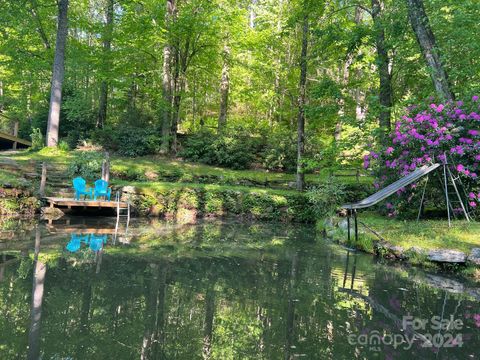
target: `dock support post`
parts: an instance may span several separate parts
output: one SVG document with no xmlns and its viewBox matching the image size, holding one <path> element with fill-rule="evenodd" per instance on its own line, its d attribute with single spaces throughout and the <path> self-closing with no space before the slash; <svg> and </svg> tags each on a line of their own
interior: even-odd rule
<svg viewBox="0 0 480 360">
<path fill-rule="evenodd" d="M 42 165 L 42 171 L 40 184 L 39 193 L 41 197 L 44 197 L 45 195 L 45 191 L 47 176 L 47 166 L 46 162 L 43 162 Z"/>
<path fill-rule="evenodd" d="M 347 249 L 346 266 L 344 274 L 343 283 L 343 287 L 344 289 L 346 284 L 348 273 L 349 261 L 350 251 L 351 250 Z"/>
<path fill-rule="evenodd" d="M 354 218 L 355 234 L 355 244 L 359 243 L 358 242 L 358 226 L 357 215 L 357 211 L 355 208 L 354 213 Z"/>
<path fill-rule="evenodd" d="M 19 123 L 20 122 L 16 121 L 14 123 L 13 136 L 18 137 Z M 12 149 L 15 150 L 17 149 L 17 142 L 15 142 L 17 141 L 13 142 Z"/>
<path fill-rule="evenodd" d="M 347 234 L 348 234 L 347 236 L 348 244 L 350 244 L 351 236 L 350 221 L 351 211 L 349 210 L 347 210 Z"/>
<path fill-rule="evenodd" d="M 354 283 L 356 272 L 357 255 L 358 254 L 354 253 L 354 260 L 353 267 L 352 271 L 351 284 L 350 288 L 353 290 Z"/>
</svg>

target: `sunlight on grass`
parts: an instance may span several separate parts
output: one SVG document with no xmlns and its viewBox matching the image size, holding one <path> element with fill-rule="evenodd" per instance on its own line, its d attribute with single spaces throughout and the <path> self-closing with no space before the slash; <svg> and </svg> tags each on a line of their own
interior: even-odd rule
<svg viewBox="0 0 480 360">
<path fill-rule="evenodd" d="M 426 220 L 417 222 L 413 220 L 407 221 L 386 218 L 372 213 L 360 214 L 359 219 L 377 232 L 388 241 L 395 245 L 402 246 L 405 250 L 414 247 L 420 247 L 428 250 L 433 249 L 453 249 L 468 252 L 475 247 L 480 247 L 480 223 L 476 222 L 454 221 L 449 229 L 447 220 Z M 375 236 L 367 232 L 364 236 L 372 240 L 378 240 Z"/>
</svg>

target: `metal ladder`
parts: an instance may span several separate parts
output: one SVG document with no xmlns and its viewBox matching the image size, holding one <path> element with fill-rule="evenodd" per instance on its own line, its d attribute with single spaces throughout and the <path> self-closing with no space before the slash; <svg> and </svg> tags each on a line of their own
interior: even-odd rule
<svg viewBox="0 0 480 360">
<path fill-rule="evenodd" d="M 452 214 L 455 219 L 458 218 L 456 211 L 459 207 L 453 207 L 459 205 L 465 219 L 469 222 L 473 219 L 474 216 L 472 212 L 468 210 L 468 206 L 466 206 L 468 197 L 464 186 L 459 175 L 454 176 L 449 165 L 455 165 L 450 157 L 446 158 L 447 162 L 443 164 L 443 173 L 440 177 L 440 180 L 445 193 L 445 197 L 447 205 L 447 209 L 449 228 L 451 225 Z"/>
<path fill-rule="evenodd" d="M 116 209 L 117 216 L 115 229 L 114 240 L 114 244 L 116 243 L 118 236 L 119 229 L 120 225 L 120 218 L 122 217 L 126 217 L 127 219 L 125 229 L 125 237 L 127 236 L 128 232 L 129 225 L 131 212 L 130 209 L 130 203 L 131 202 L 127 201 L 127 206 L 126 208 L 120 207 L 120 194 L 117 190 L 115 200 L 117 204 Z M 122 213 L 125 209 L 126 213 L 127 214 L 122 214 Z"/>
</svg>

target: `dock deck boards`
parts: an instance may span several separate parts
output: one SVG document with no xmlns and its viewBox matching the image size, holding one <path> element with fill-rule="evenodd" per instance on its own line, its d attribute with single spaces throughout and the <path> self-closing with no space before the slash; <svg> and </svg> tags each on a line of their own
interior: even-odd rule
<svg viewBox="0 0 480 360">
<path fill-rule="evenodd" d="M 45 200 L 49 203 L 51 207 L 58 207 L 79 208 L 83 207 L 96 208 L 117 208 L 117 204 L 121 208 L 128 208 L 128 203 L 124 202 L 109 201 L 99 200 L 77 200 L 69 198 L 46 197 Z"/>
<path fill-rule="evenodd" d="M 21 145 L 25 147 L 29 147 L 33 145 L 32 144 L 30 141 L 23 139 L 20 138 L 16 136 L 5 133 L 0 131 L 0 142 L 6 142 L 14 144 L 16 141 L 17 145 Z"/>
</svg>

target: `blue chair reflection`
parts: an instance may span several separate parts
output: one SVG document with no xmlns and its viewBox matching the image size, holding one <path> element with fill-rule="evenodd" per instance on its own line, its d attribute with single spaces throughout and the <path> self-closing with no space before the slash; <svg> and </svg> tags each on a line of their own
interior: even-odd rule
<svg viewBox="0 0 480 360">
<path fill-rule="evenodd" d="M 90 250 L 96 252 L 100 251 L 103 247 L 103 245 L 107 243 L 107 235 L 85 234 L 71 234 L 71 240 L 67 243 L 66 248 L 68 251 L 74 253 L 80 250 L 82 242 L 89 246 Z"/>
<path fill-rule="evenodd" d="M 81 242 L 88 244 L 89 239 L 89 235 L 75 234 L 71 234 L 71 238 L 68 244 L 67 243 L 66 249 L 71 252 L 76 252 L 80 249 L 81 245 Z"/>
<path fill-rule="evenodd" d="M 89 246 L 92 251 L 96 252 L 100 251 L 103 247 L 104 243 L 105 245 L 107 241 L 107 235 L 99 235 L 91 234 L 90 237 L 90 242 Z"/>
</svg>

